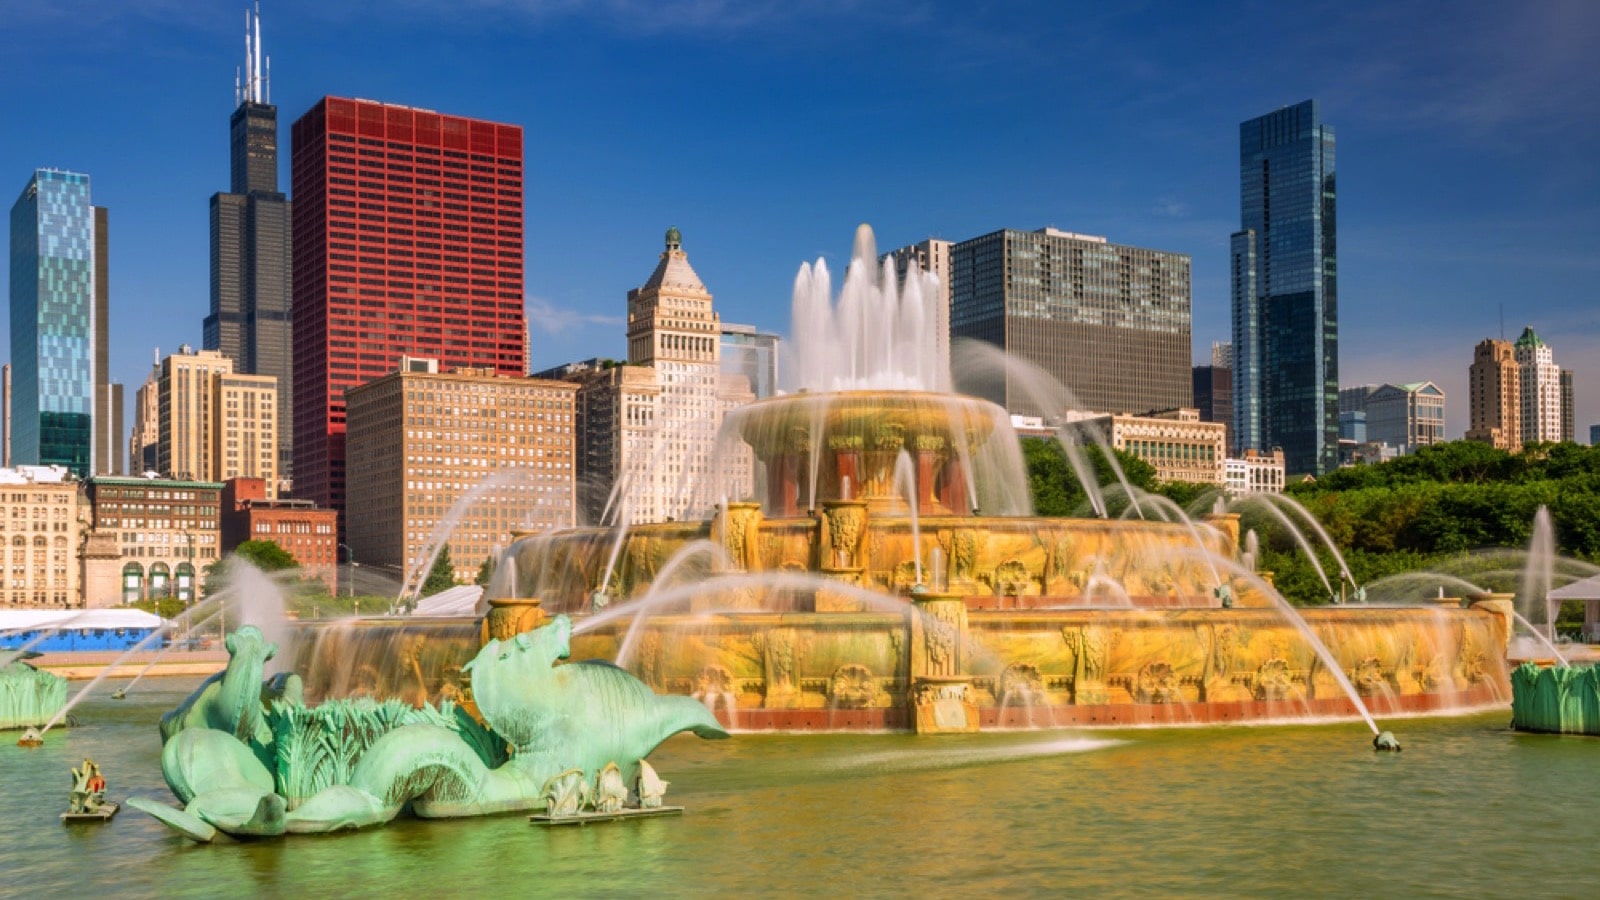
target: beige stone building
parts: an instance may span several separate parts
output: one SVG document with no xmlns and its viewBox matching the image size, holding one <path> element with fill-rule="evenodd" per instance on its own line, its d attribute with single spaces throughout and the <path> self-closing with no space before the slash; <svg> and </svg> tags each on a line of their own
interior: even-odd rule
<svg viewBox="0 0 1600 900">
<path fill-rule="evenodd" d="M 1474 347 L 1474 360 L 1469 369 L 1469 427 L 1465 434 L 1465 439 L 1489 444 L 1500 449 L 1517 452 L 1522 445 L 1521 398 L 1521 379 L 1513 345 L 1505 340 L 1485 339 Z"/>
<path fill-rule="evenodd" d="M 0 598 L 0 608 L 71 608 L 83 606 L 79 554 L 83 536 L 79 489 L 80 485 L 67 468 L 60 466 L 22 466 L 0 469 L 0 540 L 4 546 L 4 575 Z"/>
<path fill-rule="evenodd" d="M 894 261 L 900 283 L 905 284 L 910 274 L 919 269 L 936 276 L 940 291 L 935 301 L 934 347 L 929 348 L 939 362 L 936 371 L 948 374 L 950 367 L 950 313 L 951 241 L 930 238 L 924 241 L 901 248 L 888 254 Z"/>
<path fill-rule="evenodd" d="M 1080 428 L 1091 428 L 1100 432 L 1114 448 L 1138 457 L 1155 468 L 1159 480 L 1223 486 L 1227 428 L 1224 423 L 1202 422 L 1196 409 L 1183 408 L 1144 416 L 1118 415 L 1067 416 Z"/>
<path fill-rule="evenodd" d="M 448 541 L 457 582 L 471 582 L 485 558 L 508 545 L 513 531 L 566 527 L 573 524 L 575 503 L 575 383 L 495 375 L 492 370 L 463 368 L 441 373 L 435 360 L 403 358 L 399 372 L 347 390 L 347 509 L 345 539 L 356 565 L 385 569 L 399 578 L 420 568 L 439 541 Z"/>
<path fill-rule="evenodd" d="M 1241 458 L 1228 458 L 1225 462 L 1225 489 L 1230 496 L 1239 497 L 1247 494 L 1264 492 L 1281 493 L 1286 485 L 1286 466 L 1283 451 L 1277 448 L 1268 454 L 1248 448 Z"/>
<path fill-rule="evenodd" d="M 85 584 L 94 586 L 88 600 L 90 606 L 130 602 L 134 600 L 169 597 L 190 601 L 197 598 L 204 569 L 220 558 L 219 512 L 222 483 L 148 478 L 97 476 L 86 483 L 92 529 L 87 546 L 96 551 L 85 555 Z M 115 585 L 115 596 L 106 595 L 106 585 Z"/>
<path fill-rule="evenodd" d="M 130 436 L 128 473 L 134 475 L 156 471 L 160 429 L 160 406 L 159 385 L 160 365 L 158 361 L 152 368 L 145 381 L 136 391 L 133 425 Z"/>
<path fill-rule="evenodd" d="M 609 521 L 651 522 L 702 517 L 723 497 L 741 498 L 751 493 L 753 462 L 746 446 L 728 446 L 724 457 L 717 454 L 717 438 L 726 411 L 754 400 L 748 377 L 721 372 L 721 321 L 712 306 L 712 296 L 687 260 L 677 228 L 668 229 L 658 265 L 643 286 L 628 293 L 628 363 L 594 360 L 550 372 L 578 384 L 579 472 L 583 521 L 597 524 L 609 510 Z"/>
<path fill-rule="evenodd" d="M 184 348 L 160 362 L 156 375 L 158 422 L 156 437 L 156 472 L 180 480 L 221 481 L 237 477 L 256 477 L 266 481 L 270 498 L 277 497 L 278 475 L 277 382 L 272 376 L 236 374 L 231 360 L 217 351 Z"/>
</svg>

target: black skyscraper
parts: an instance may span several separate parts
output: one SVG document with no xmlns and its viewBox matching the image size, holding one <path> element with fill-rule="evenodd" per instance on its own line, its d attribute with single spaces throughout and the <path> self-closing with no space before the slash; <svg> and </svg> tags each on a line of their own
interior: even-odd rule
<svg viewBox="0 0 1600 900">
<path fill-rule="evenodd" d="M 277 108 L 269 103 L 260 49 L 259 17 L 255 18 L 253 35 L 247 32 L 246 76 L 238 91 L 238 105 L 230 121 L 231 192 L 213 194 L 210 204 L 210 313 L 204 320 L 203 341 L 205 349 L 218 350 L 233 360 L 237 372 L 278 378 L 278 443 L 281 474 L 290 475 L 292 443 L 292 335 L 290 317 L 292 289 L 290 203 L 278 187 Z"/>
</svg>

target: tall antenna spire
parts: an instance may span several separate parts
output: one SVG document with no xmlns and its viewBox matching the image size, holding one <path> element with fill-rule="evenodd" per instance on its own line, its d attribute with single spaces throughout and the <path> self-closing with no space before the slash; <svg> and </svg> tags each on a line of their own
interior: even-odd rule
<svg viewBox="0 0 1600 900">
<path fill-rule="evenodd" d="M 256 103 L 268 102 L 267 72 L 270 66 L 269 60 L 264 64 L 259 7 L 259 0 L 256 1 L 254 11 L 247 10 L 245 16 L 245 56 L 242 81 L 236 73 L 236 102 L 240 104 L 247 102 Z"/>
</svg>

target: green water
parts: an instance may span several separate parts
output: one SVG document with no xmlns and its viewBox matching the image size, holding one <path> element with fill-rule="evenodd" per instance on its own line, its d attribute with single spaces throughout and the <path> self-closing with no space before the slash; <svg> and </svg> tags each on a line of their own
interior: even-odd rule
<svg viewBox="0 0 1600 900">
<path fill-rule="evenodd" d="M 594 896 L 774 894 L 988 896 L 1010 895 L 1449 896 L 1600 896 L 1600 739 L 1511 734 L 1508 712 L 1466 718 L 1393 720 L 1405 753 L 1375 755 L 1360 724 L 1158 731 L 1009 733 L 954 737 L 742 735 L 724 743 L 675 738 L 652 757 L 686 816 L 552 830 L 530 827 L 522 816 L 452 821 L 401 820 L 381 830 L 210 847 L 188 843 L 127 806 L 110 825 L 62 827 L 56 816 L 66 805 L 70 768 L 88 754 L 104 767 L 114 801 L 135 793 L 169 798 L 159 772 L 156 720 L 191 690 L 197 679 L 147 679 L 127 702 L 104 699 L 119 683 L 108 682 L 75 712 L 83 726 L 49 734 L 45 748 L 28 750 L 0 741 L 0 896 L 180 896 L 234 893 L 311 897 L 340 893 L 456 896 L 481 892 Z"/>
</svg>

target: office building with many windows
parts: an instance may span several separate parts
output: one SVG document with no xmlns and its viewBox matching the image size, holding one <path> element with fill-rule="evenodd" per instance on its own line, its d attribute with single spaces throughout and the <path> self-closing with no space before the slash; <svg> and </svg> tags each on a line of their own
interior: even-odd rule
<svg viewBox="0 0 1600 900">
<path fill-rule="evenodd" d="M 370 101 L 325 97 L 292 127 L 293 186 L 294 494 L 330 508 L 345 509 L 345 390 L 391 374 L 404 356 L 433 357 L 445 368 L 479 368 L 510 376 L 525 375 L 523 133 L 520 127 Z"/>
<path fill-rule="evenodd" d="M 85 585 L 117 584 L 120 602 L 171 597 L 190 602 L 198 597 L 199 577 L 206 567 L 220 560 L 219 503 L 222 483 L 165 479 L 100 476 L 88 480 L 86 487 L 94 535 L 110 549 L 85 561 Z M 113 601 L 98 593 L 88 598 L 89 605 L 110 605 Z"/>
<path fill-rule="evenodd" d="M 1113 244 L 1104 239 L 1046 228 L 1036 231 L 1002 230 L 955 244 L 950 251 L 950 336 L 984 341 L 1043 370 L 1071 391 L 1079 410 L 1116 413 L 1192 407 L 1190 258 L 1186 255 Z M 1067 409 L 1040 409 L 1041 393 L 1033 389 L 1030 374 L 1009 368 L 1005 372 L 959 373 L 957 389 L 996 402 L 1013 414 L 1058 420 Z"/>
<path fill-rule="evenodd" d="M 379 568 L 399 578 L 425 575 L 428 558 L 442 541 L 448 541 L 457 582 L 470 582 L 485 559 L 510 545 L 514 534 L 567 527 L 575 523 L 575 383 L 500 374 L 490 367 L 443 371 L 436 360 L 404 357 L 393 374 L 347 390 L 349 480 L 348 507 L 360 513 L 346 516 L 345 538 L 353 558 L 363 567 Z"/>
<path fill-rule="evenodd" d="M 1338 464 L 1338 336 L 1335 147 L 1334 129 L 1321 121 L 1317 100 L 1309 100 L 1240 124 L 1240 230 L 1231 236 L 1231 258 L 1234 373 L 1234 440 L 1237 449 L 1282 449 L 1289 473 L 1322 474 Z"/>
<path fill-rule="evenodd" d="M 95 211 L 91 203 L 89 175 L 43 169 L 35 172 L 12 207 L 10 217 L 10 331 L 12 374 L 10 411 L 12 464 L 21 465 L 62 465 L 81 478 L 94 473 L 94 412 L 96 403 L 95 264 Z"/>
<path fill-rule="evenodd" d="M 291 473 L 293 374 L 291 240 L 291 203 L 279 187 L 278 108 L 271 104 L 260 44 L 259 13 L 246 37 L 247 55 L 229 126 L 230 190 L 212 195 L 210 202 L 210 310 L 203 323 L 203 346 L 231 359 L 236 374 L 270 376 L 278 384 L 275 445 L 280 458 L 274 469 L 286 477 Z"/>
</svg>

